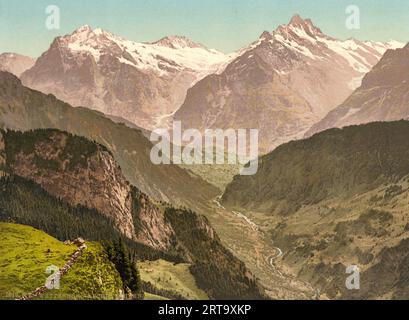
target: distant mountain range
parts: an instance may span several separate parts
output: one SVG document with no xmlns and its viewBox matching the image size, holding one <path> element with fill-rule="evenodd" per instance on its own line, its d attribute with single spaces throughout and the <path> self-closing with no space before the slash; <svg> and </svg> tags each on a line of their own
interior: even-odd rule
<svg viewBox="0 0 409 320">
<path fill-rule="evenodd" d="M 197 128 L 203 130 L 207 128 L 259 128 L 261 152 L 267 152 L 280 144 L 303 136 L 311 126 L 321 120 L 327 113 L 340 104 L 361 84 L 361 79 L 379 60 L 386 50 L 402 47 L 401 43 L 394 41 L 386 43 L 350 39 L 343 41 L 327 36 L 308 19 L 295 15 L 287 25 L 281 25 L 272 33 L 265 31 L 257 41 L 237 52 L 227 55 L 205 47 L 181 36 L 171 36 L 152 43 L 138 43 L 119 37 L 101 29 L 93 29 L 89 26 L 83 26 L 69 35 L 56 38 L 48 50 L 37 59 L 33 66 L 20 75 L 24 85 L 46 93 L 50 93 L 74 106 L 84 106 L 102 112 L 116 120 L 123 119 L 145 129 L 168 127 L 172 119 L 181 120 L 184 128 Z"/>
<path fill-rule="evenodd" d="M 210 50 L 184 37 L 173 36 L 164 38 L 154 43 L 138 43 L 119 37 L 101 29 L 92 29 L 88 26 L 83 26 L 69 35 L 56 38 L 47 51 L 37 60 L 35 65 L 21 76 L 23 84 L 46 93 L 51 93 L 74 106 L 86 106 L 109 115 L 123 118 L 147 129 L 151 129 L 161 124 L 162 119 L 176 111 L 183 102 L 188 88 L 205 76 L 216 71 L 219 67 L 228 61 L 230 57 L 215 50 Z"/>
<path fill-rule="evenodd" d="M 382 43 L 369 41 L 364 42 L 353 39 L 342 41 L 326 35 L 309 20 L 295 15 L 288 24 L 280 26 L 273 32 L 264 32 L 258 40 L 245 49 L 220 73 L 209 75 L 189 89 L 185 102 L 176 113 L 174 118 L 181 121 L 188 128 L 258 128 L 260 132 L 260 149 L 265 152 L 287 141 L 301 137 L 309 128 L 346 99 L 360 83 L 361 79 L 379 60 L 387 49 L 404 46 L 397 42 Z"/>
</svg>

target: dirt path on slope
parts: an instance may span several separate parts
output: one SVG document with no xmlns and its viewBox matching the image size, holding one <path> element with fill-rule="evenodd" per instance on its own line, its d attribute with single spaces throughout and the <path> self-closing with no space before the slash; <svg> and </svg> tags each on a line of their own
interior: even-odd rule
<svg viewBox="0 0 409 320">
<path fill-rule="evenodd" d="M 58 273 L 61 281 L 63 276 L 67 274 L 68 272 L 81 256 L 82 256 L 83 252 L 87 247 L 85 243 L 86 242 L 80 241 L 80 244 L 78 245 L 78 249 L 73 253 L 68 261 L 63 268 L 59 269 Z M 25 295 L 17 300 L 32 300 L 40 297 L 43 295 L 49 290 L 46 285 L 37 288 L 29 294 Z M 74 240 L 74 244 L 76 241 L 78 240 Z M 53 275 L 57 276 L 57 273 Z"/>
</svg>

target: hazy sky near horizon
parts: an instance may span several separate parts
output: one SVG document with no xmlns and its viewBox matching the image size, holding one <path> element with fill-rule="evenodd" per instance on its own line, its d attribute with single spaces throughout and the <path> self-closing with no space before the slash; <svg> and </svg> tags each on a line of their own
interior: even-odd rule
<svg viewBox="0 0 409 320">
<path fill-rule="evenodd" d="M 99 27 L 132 40 L 140 42 L 157 40 L 167 35 L 183 35 L 210 48 L 214 48 L 227 53 L 237 50 L 255 40 L 264 30 L 273 31 L 278 25 L 287 23 L 294 14 L 298 13 L 304 18 L 309 18 L 328 35 L 343 39 L 353 37 L 363 40 L 387 41 L 392 39 L 407 42 L 409 38 L 409 0 L 231 0 L 22 0 L 0 0 L 0 52 L 15 52 L 36 57 L 46 50 L 55 37 L 70 33 L 85 23 L 95 28 Z M 57 30 L 48 30 L 45 26 L 46 15 L 45 8 L 50 5 L 58 5 L 61 13 L 61 28 Z M 345 26 L 346 15 L 345 10 L 348 5 L 356 5 L 360 8 L 361 18 L 361 28 L 357 30 L 348 30 Z"/>
</svg>

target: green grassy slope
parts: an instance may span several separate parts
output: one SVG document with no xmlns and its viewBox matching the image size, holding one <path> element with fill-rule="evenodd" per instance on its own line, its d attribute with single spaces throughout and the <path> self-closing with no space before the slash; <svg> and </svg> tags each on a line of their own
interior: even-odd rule
<svg viewBox="0 0 409 320">
<path fill-rule="evenodd" d="M 147 293 L 145 293 L 145 297 L 144 300 L 152 301 L 161 300 L 170 300 L 166 298 L 158 295 Z"/>
<path fill-rule="evenodd" d="M 27 226 L 5 223 L 0 223 L 0 299 L 14 299 L 26 294 L 43 285 L 49 275 L 45 271 L 48 266 L 53 265 L 62 268 L 77 248 L 72 245 L 66 245 L 43 232 Z M 60 289 L 47 292 L 42 298 L 47 299 L 62 299 L 66 298 L 73 299 L 102 298 L 109 299 L 118 298 L 122 286 L 122 282 L 114 266 L 107 258 L 101 246 L 95 243 L 89 243 L 82 256 L 65 276 L 61 280 Z"/>
<path fill-rule="evenodd" d="M 207 294 L 197 287 L 195 280 L 189 269 L 190 265 L 188 264 L 176 264 L 162 260 L 148 261 L 137 263 L 141 274 L 142 281 L 151 283 L 160 290 L 172 291 L 177 293 L 185 298 L 190 300 L 194 299 L 203 300 L 207 300 L 208 298 Z"/>
</svg>

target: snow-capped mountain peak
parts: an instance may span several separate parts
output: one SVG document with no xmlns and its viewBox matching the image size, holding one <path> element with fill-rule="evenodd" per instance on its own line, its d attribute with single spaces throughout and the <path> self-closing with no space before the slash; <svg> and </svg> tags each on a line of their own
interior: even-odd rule
<svg viewBox="0 0 409 320">
<path fill-rule="evenodd" d="M 354 39 L 340 40 L 329 36 L 323 33 L 320 28 L 316 27 L 310 19 L 304 19 L 298 15 L 293 16 L 288 24 L 279 26 L 272 34 L 273 40 L 264 35 L 263 39 L 273 42 L 277 42 L 301 57 L 314 60 L 327 60 L 340 65 L 347 64 L 358 73 L 362 75 L 368 72 L 372 67 L 388 49 L 394 49 L 402 47 L 404 44 L 397 41 L 384 42 L 362 41 Z"/>
<path fill-rule="evenodd" d="M 82 26 L 81 26 L 72 33 L 78 34 L 85 33 L 87 33 L 92 32 L 92 29 L 90 25 L 84 25 Z"/>
<path fill-rule="evenodd" d="M 169 36 L 152 43 L 140 43 L 125 39 L 99 28 L 93 30 L 90 26 L 86 25 L 79 28 L 69 35 L 60 38 L 60 45 L 72 52 L 81 55 L 85 54 L 93 57 L 96 62 L 99 63 L 101 56 L 107 55 L 115 57 L 122 63 L 130 65 L 140 70 L 147 70 L 156 72 L 162 76 L 185 69 L 189 69 L 198 73 L 198 79 L 217 70 L 220 66 L 230 59 L 229 56 L 222 53 L 216 50 L 210 50 L 201 45 L 196 43 L 185 37 L 181 36 Z"/>
<path fill-rule="evenodd" d="M 24 73 L 22 79 L 25 85 L 47 93 L 51 93 L 75 106 L 84 105 L 113 116 L 125 119 L 150 130 L 159 125 L 183 103 L 187 90 L 204 77 L 217 71 L 231 60 L 232 56 L 214 50 L 210 50 L 184 37 L 178 36 L 170 36 L 153 43 L 145 43 L 132 41 L 99 28 L 95 29 L 88 25 L 77 28 L 73 33 L 55 39 L 51 46 L 37 61 L 34 67 Z"/>
<path fill-rule="evenodd" d="M 294 15 L 291 19 L 289 23 L 285 25 L 281 25 L 272 33 L 276 37 L 281 37 L 286 40 L 296 39 L 298 38 L 305 39 L 312 42 L 318 37 L 326 37 L 318 27 L 316 27 L 310 19 L 303 19 L 298 15 Z"/>
<path fill-rule="evenodd" d="M 184 36 L 179 36 L 173 35 L 175 36 L 167 36 L 157 41 L 152 43 L 154 45 L 166 47 L 174 49 L 183 48 L 195 48 L 208 49 L 203 46 L 203 45 L 196 43 Z"/>
<path fill-rule="evenodd" d="M 266 41 L 271 40 L 273 39 L 273 38 L 272 34 L 270 33 L 271 32 L 265 31 L 260 35 L 259 39 L 261 40 L 265 40 L 263 41 L 268 40 Z"/>
</svg>

